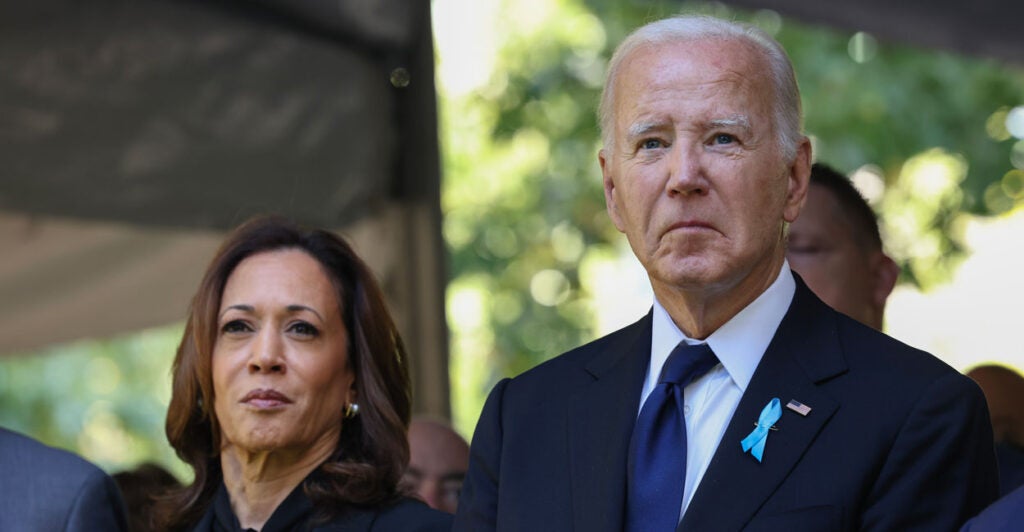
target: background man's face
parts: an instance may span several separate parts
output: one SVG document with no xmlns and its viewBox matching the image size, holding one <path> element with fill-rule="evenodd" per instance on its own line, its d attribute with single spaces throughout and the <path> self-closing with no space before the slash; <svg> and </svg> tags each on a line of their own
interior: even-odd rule
<svg viewBox="0 0 1024 532">
<path fill-rule="evenodd" d="M 449 513 L 456 513 L 458 497 L 468 466 L 469 450 L 465 441 L 449 427 L 431 421 L 414 420 L 409 428 L 410 462 L 402 481 L 405 486 L 411 489 L 431 507 Z"/>
<path fill-rule="evenodd" d="M 854 230 L 834 195 L 825 187 L 812 184 L 809 188 L 807 201 L 799 217 L 790 225 L 787 249 L 787 258 L 791 266 L 802 278 L 811 290 L 828 305 L 864 323 L 874 326 L 873 301 L 875 291 L 871 253 L 859 245 L 854 236 Z"/>
<path fill-rule="evenodd" d="M 657 291 L 659 285 L 685 289 L 729 291 L 758 271 L 761 278 L 771 278 L 768 269 L 781 266 L 783 221 L 795 219 L 802 201 L 807 172 L 799 179 L 783 159 L 778 144 L 771 105 L 773 89 L 766 78 L 767 66 L 762 57 L 747 44 L 724 40 L 704 40 L 643 47 L 632 52 L 624 62 L 615 81 L 614 146 L 606 147 L 600 155 L 609 214 L 619 230 L 625 233 L 636 256 L 645 267 Z M 809 147 L 802 145 L 799 153 L 809 158 Z"/>
</svg>

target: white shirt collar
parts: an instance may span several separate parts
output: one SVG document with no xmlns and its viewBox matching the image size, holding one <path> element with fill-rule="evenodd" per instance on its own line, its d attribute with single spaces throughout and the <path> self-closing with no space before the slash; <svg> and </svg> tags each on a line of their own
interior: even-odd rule
<svg viewBox="0 0 1024 532">
<path fill-rule="evenodd" d="M 788 263 L 785 259 L 776 280 L 762 294 L 709 336 L 706 340 L 735 384 L 744 392 L 795 295 L 795 282 Z M 655 297 L 653 307 L 651 355 L 647 383 L 656 383 L 662 367 L 672 350 L 682 341 L 692 344 L 697 344 L 702 342 L 688 338 L 675 324 L 665 309 Z"/>
</svg>

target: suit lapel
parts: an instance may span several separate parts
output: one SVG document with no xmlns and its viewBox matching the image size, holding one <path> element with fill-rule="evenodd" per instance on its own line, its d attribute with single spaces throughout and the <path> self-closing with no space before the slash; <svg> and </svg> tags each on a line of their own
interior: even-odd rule
<svg viewBox="0 0 1024 532">
<path fill-rule="evenodd" d="M 649 361 L 651 340 L 651 313 L 626 329 L 587 364 L 585 369 L 595 379 L 570 400 L 568 409 L 569 451 L 572 485 L 574 528 L 580 531 L 620 531 L 622 526 L 624 509 L 628 447 L 639 406 L 639 398 Z"/>
<path fill-rule="evenodd" d="M 840 405 L 815 384 L 844 372 L 846 368 L 836 337 L 835 314 L 818 300 L 799 279 L 793 303 L 761 360 L 689 505 L 678 530 L 739 530 L 745 525 L 784 480 Z M 742 450 L 740 441 L 752 431 L 763 407 L 776 396 L 783 405 L 783 415 L 775 425 L 778 430 L 769 432 L 762 463 Z M 793 399 L 811 407 L 811 411 L 805 418 L 784 406 Z"/>
</svg>

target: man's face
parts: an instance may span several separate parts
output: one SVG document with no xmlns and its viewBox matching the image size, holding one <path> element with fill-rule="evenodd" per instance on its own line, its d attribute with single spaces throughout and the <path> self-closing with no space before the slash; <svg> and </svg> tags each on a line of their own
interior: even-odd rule
<svg viewBox="0 0 1024 532">
<path fill-rule="evenodd" d="M 785 222 L 795 220 L 806 192 L 810 151 L 807 141 L 801 142 L 795 162 L 789 165 L 780 151 L 771 104 L 774 91 L 767 77 L 768 67 L 762 56 L 746 43 L 717 39 L 645 46 L 632 52 L 625 60 L 615 81 L 613 145 L 600 151 L 608 211 L 617 228 L 625 233 L 636 256 L 646 269 L 654 287 L 706 293 L 758 293 L 780 268 L 783 255 L 782 233 Z"/>
<path fill-rule="evenodd" d="M 458 504 L 458 496 L 468 467 L 469 449 L 465 441 L 449 427 L 430 421 L 414 420 L 409 427 L 410 461 L 402 480 L 403 485 L 413 491 L 432 508 L 454 514 Z"/>
<path fill-rule="evenodd" d="M 787 258 L 791 266 L 802 278 L 816 295 L 833 308 L 869 325 L 880 328 L 881 313 L 875 314 L 876 283 L 875 266 L 871 258 L 876 254 L 860 246 L 854 236 L 854 229 L 833 193 L 823 186 L 813 184 L 809 187 L 807 203 L 799 216 L 790 226 L 787 249 Z"/>
</svg>

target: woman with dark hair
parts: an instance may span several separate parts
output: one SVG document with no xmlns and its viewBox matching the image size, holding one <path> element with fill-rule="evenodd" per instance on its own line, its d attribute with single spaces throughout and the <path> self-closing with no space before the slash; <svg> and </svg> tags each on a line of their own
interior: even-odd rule
<svg viewBox="0 0 1024 532">
<path fill-rule="evenodd" d="M 410 417 L 410 388 L 405 349 L 371 272 L 343 240 L 324 230 L 307 230 L 280 218 L 257 218 L 234 230 L 216 254 L 193 299 L 186 328 L 173 365 L 173 387 L 166 425 L 167 437 L 179 456 L 195 470 L 194 483 L 166 497 L 157 516 L 162 530 L 320 530 L 429 531 L 449 529 L 449 517 L 405 496 L 397 486 L 409 459 L 406 432 Z"/>
</svg>

